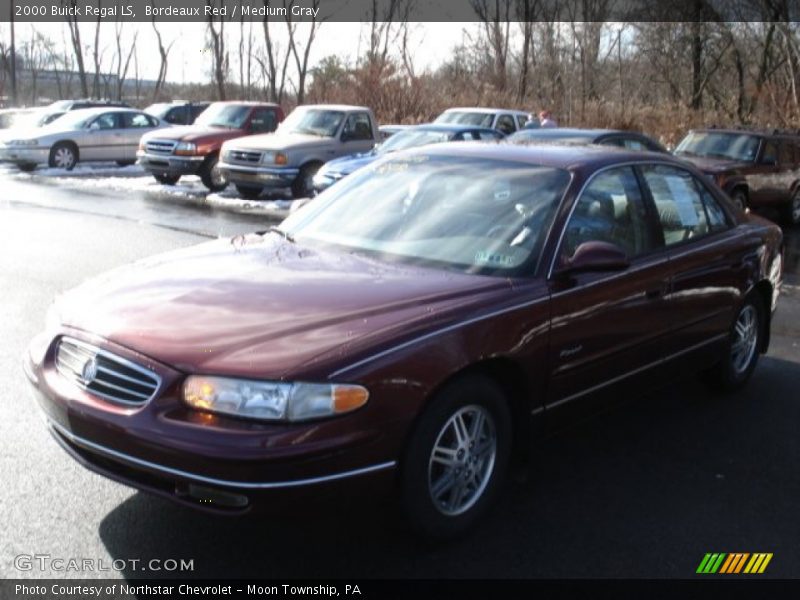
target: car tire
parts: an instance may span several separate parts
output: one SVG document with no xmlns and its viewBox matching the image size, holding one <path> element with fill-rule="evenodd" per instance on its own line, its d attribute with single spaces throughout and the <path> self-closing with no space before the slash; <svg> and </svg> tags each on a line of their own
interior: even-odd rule
<svg viewBox="0 0 800 600">
<path fill-rule="evenodd" d="M 137 162 L 134 160 L 117 160 L 119 161 L 115 161 L 118 166 L 123 167 L 134 165 Z"/>
<path fill-rule="evenodd" d="M 757 364 L 763 339 L 765 323 L 765 310 L 762 300 L 754 293 L 748 296 L 737 311 L 729 332 L 722 358 L 710 373 L 710 382 L 714 387 L 723 391 L 734 391 L 743 388 L 750 378 Z"/>
<path fill-rule="evenodd" d="M 181 175 L 155 174 L 154 173 L 154 178 L 160 183 L 164 185 L 172 186 L 176 184 L 180 179 Z"/>
<path fill-rule="evenodd" d="M 297 176 L 291 185 L 291 190 L 293 198 L 297 199 L 302 198 L 312 197 L 314 192 L 313 183 L 313 177 L 322 165 L 319 163 L 310 163 L 303 166 L 300 170 Z"/>
<path fill-rule="evenodd" d="M 205 160 L 199 172 L 199 175 L 204 186 L 212 192 L 219 192 L 223 190 L 227 187 L 228 183 L 227 179 L 223 176 L 219 168 L 219 159 L 218 155 L 212 155 Z"/>
<path fill-rule="evenodd" d="M 17 168 L 21 171 L 26 172 L 30 172 L 34 171 L 37 167 L 38 166 L 34 163 L 19 163 L 18 165 L 17 163 Z"/>
<path fill-rule="evenodd" d="M 748 202 L 748 198 L 746 190 L 740 187 L 735 189 L 731 191 L 730 197 L 734 205 L 739 209 L 744 212 L 747 208 Z"/>
<path fill-rule="evenodd" d="M 512 427 L 507 399 L 501 389 L 490 379 L 475 375 L 461 378 L 443 388 L 430 402 L 419 419 L 409 439 L 401 464 L 400 479 L 402 507 L 413 530 L 427 540 L 440 541 L 458 536 L 472 526 L 490 507 L 505 477 L 511 449 Z"/>
<path fill-rule="evenodd" d="M 786 224 L 790 226 L 796 226 L 800 225 L 800 187 L 793 192 L 789 203 L 785 207 L 783 213 L 783 219 Z"/>
<path fill-rule="evenodd" d="M 77 148 L 73 144 L 66 142 L 59 142 L 52 147 L 49 156 L 48 163 L 50 168 L 60 168 L 69 171 L 73 169 L 78 161 L 78 153 Z"/>
<path fill-rule="evenodd" d="M 254 200 L 259 198 L 263 190 L 263 187 L 257 187 L 238 185 L 238 183 L 235 187 L 239 195 L 246 199 Z"/>
</svg>

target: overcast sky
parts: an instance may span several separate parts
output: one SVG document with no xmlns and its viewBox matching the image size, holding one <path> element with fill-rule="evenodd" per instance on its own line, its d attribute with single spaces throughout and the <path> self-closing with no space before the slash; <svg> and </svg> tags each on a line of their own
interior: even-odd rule
<svg viewBox="0 0 800 600">
<path fill-rule="evenodd" d="M 200 22 L 172 23 L 162 22 L 157 25 L 166 44 L 175 41 L 169 56 L 168 80 L 175 82 L 201 82 L 209 80 L 210 60 L 204 53 L 206 42 L 206 24 Z M 451 54 L 451 49 L 462 41 L 464 28 L 473 29 L 476 23 L 426 23 L 411 23 L 415 64 L 420 70 L 437 66 Z M 326 22 L 321 25 L 310 56 L 312 65 L 328 55 L 338 55 L 345 63 L 352 64 L 362 48 L 366 31 L 361 23 L 345 22 Z M 125 23 L 122 37 L 129 44 L 138 31 L 138 52 L 140 76 L 147 79 L 156 79 L 159 66 L 159 56 L 151 23 Z M 63 40 L 69 41 L 68 32 L 64 23 L 39 23 L 34 25 L 18 21 L 16 32 L 18 47 L 31 37 L 32 26 L 55 42 L 58 47 L 63 47 Z M 81 34 L 84 45 L 89 46 L 86 51 L 87 70 L 93 70 L 91 49 L 94 35 L 94 23 L 81 23 Z M 110 56 L 115 50 L 114 25 L 106 22 L 101 28 L 101 47 L 105 46 Z M 227 23 L 225 30 L 229 37 L 231 60 L 234 61 L 238 49 L 239 23 Z M 285 43 L 286 38 L 283 27 L 274 27 L 279 42 Z M 256 38 L 262 37 L 260 23 L 253 23 L 253 31 Z M 298 23 L 300 39 L 304 39 L 303 29 L 308 27 L 308 23 Z M 8 41 L 8 24 L 3 24 L 0 33 Z"/>
</svg>

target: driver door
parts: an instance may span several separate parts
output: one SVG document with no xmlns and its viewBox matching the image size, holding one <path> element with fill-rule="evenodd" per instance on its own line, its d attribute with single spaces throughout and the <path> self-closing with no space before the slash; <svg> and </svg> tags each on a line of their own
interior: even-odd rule
<svg viewBox="0 0 800 600">
<path fill-rule="evenodd" d="M 341 156 L 365 152 L 371 150 L 377 141 L 373 138 L 372 128 L 372 124 L 368 113 L 364 112 L 355 113 L 349 114 L 344 124 L 340 138 L 342 143 L 339 146 L 336 156 Z"/>
<path fill-rule="evenodd" d="M 104 160 L 108 161 L 121 160 L 126 160 L 124 133 L 121 121 L 121 113 L 115 112 L 108 112 L 98 116 L 89 124 L 85 144 L 80 144 L 80 155 L 82 160 Z"/>
<path fill-rule="evenodd" d="M 551 373 L 547 405 L 558 423 L 560 415 L 567 421 L 589 406 L 583 401 L 585 397 L 643 373 L 661 359 L 664 340 L 670 328 L 665 299 L 670 275 L 668 260 L 662 249 L 662 241 L 650 210 L 645 201 L 638 178 L 631 166 L 608 169 L 594 175 L 577 200 L 564 231 L 550 278 L 552 298 L 552 324 L 549 362 Z M 565 270 L 569 259 L 581 244 L 590 241 L 600 241 L 614 244 L 624 251 L 630 263 L 627 268 L 615 271 L 571 272 Z"/>
</svg>

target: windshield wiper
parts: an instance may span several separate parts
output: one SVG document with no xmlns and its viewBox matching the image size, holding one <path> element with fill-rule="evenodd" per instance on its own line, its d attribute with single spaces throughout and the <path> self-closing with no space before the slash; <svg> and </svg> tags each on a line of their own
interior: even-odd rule
<svg viewBox="0 0 800 600">
<path fill-rule="evenodd" d="M 295 243 L 295 240 L 293 236 L 287 232 L 276 226 L 271 226 L 268 230 L 269 232 L 273 232 L 278 234 L 282 236 L 283 238 L 291 243 Z"/>
</svg>

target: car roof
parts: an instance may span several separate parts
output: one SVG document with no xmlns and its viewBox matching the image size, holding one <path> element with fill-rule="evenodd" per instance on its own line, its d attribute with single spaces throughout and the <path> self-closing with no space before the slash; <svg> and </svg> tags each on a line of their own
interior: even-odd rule
<svg viewBox="0 0 800 600">
<path fill-rule="evenodd" d="M 351 111 L 365 111 L 369 112 L 371 110 L 364 106 L 349 105 L 343 104 L 326 104 L 306 104 L 298 105 L 297 108 L 313 108 L 330 110 Z"/>
<path fill-rule="evenodd" d="M 541 144 L 530 145 L 518 144 L 475 142 L 448 142 L 422 148 L 405 150 L 402 154 L 417 153 L 431 155 L 454 156 L 492 160 L 504 160 L 542 166 L 572 170 L 578 168 L 591 170 L 608 165 L 632 162 L 665 162 L 686 168 L 685 162 L 670 155 L 645 151 L 634 151 L 614 146 Z"/>
<path fill-rule="evenodd" d="M 436 131 L 452 133 L 475 131 L 499 134 L 498 130 L 490 128 L 471 125 L 459 124 L 433 123 L 428 124 L 422 124 L 408 127 L 406 130 L 413 130 Z"/>
<path fill-rule="evenodd" d="M 524 137 L 552 138 L 572 137 L 598 137 L 602 135 L 613 134 L 619 134 L 642 135 L 637 132 L 610 129 L 588 128 L 560 128 L 532 128 L 519 130 L 525 133 Z"/>
<path fill-rule="evenodd" d="M 477 113 L 496 112 L 502 112 L 519 114 L 528 116 L 529 112 L 517 109 L 500 108 L 492 107 L 452 107 L 454 108 L 449 108 L 444 111 L 445 113 L 450 112 L 473 112 Z"/>
<path fill-rule="evenodd" d="M 97 107 L 77 109 L 72 111 L 67 111 L 71 114 L 74 113 L 87 116 L 88 117 L 98 114 L 103 114 L 109 112 L 122 112 L 139 113 L 144 112 L 134 108 L 115 106 L 103 106 L 101 107 Z"/>
</svg>

